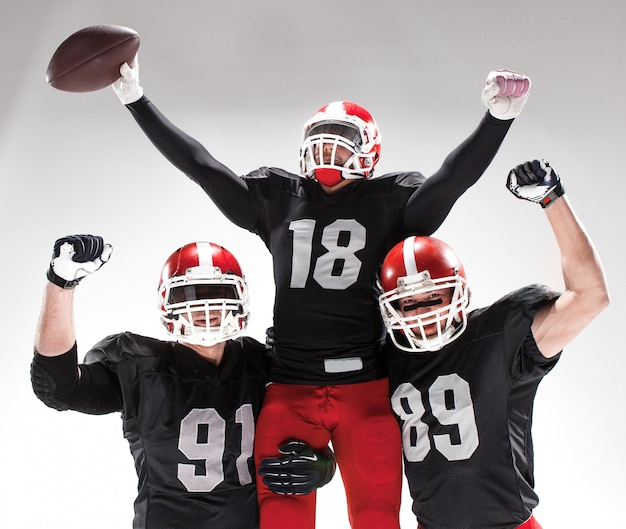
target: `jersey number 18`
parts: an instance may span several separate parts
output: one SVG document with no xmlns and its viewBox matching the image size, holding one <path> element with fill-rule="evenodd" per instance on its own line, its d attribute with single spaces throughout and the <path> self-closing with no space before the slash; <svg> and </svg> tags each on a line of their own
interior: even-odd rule
<svg viewBox="0 0 626 529">
<path fill-rule="evenodd" d="M 356 282 L 361 268 L 362 262 L 355 256 L 356 252 L 364 248 L 366 240 L 366 228 L 353 219 L 337 219 L 322 230 L 321 244 L 328 251 L 320 256 L 313 264 L 313 278 L 323 288 L 331 290 L 344 290 Z M 293 243 L 291 288 L 305 288 L 311 267 L 311 261 L 314 233 L 316 221 L 312 219 L 300 219 L 290 223 L 289 227 L 293 234 Z M 340 241 L 342 234 L 348 234 L 347 244 L 341 246 Z"/>
</svg>

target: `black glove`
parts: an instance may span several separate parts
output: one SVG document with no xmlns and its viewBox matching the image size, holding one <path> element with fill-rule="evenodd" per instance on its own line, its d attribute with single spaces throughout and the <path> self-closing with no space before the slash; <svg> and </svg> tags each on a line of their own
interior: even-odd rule
<svg viewBox="0 0 626 529">
<path fill-rule="evenodd" d="M 559 176 L 546 160 L 541 159 L 527 162 L 519 165 L 510 171 L 507 180 L 507 188 L 518 198 L 538 203 L 544 208 L 550 204 L 565 193 L 565 191 L 561 183 Z"/>
<path fill-rule="evenodd" d="M 112 250 L 111 245 L 105 244 L 100 236 L 82 234 L 67 236 L 59 239 L 55 242 L 52 257 L 47 275 L 49 281 L 65 289 L 72 289 L 79 283 L 81 279 L 99 269 L 103 264 L 109 260 Z"/>
<path fill-rule="evenodd" d="M 266 332 L 265 349 L 270 357 L 273 355 L 276 344 L 276 336 L 274 327 L 267 327 Z"/>
<path fill-rule="evenodd" d="M 306 495 L 330 482 L 335 472 L 336 463 L 333 451 L 328 447 L 321 451 L 316 451 L 304 442 L 293 440 L 282 445 L 279 450 L 283 457 L 269 458 L 263 459 L 258 470 L 259 475 L 263 476 L 263 481 L 273 493 L 286 495 Z"/>
</svg>

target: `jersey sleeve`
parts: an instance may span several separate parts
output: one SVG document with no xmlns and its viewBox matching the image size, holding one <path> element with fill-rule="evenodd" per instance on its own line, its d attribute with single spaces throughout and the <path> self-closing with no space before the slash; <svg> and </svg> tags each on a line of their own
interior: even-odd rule
<svg viewBox="0 0 626 529">
<path fill-rule="evenodd" d="M 427 179 L 414 193 L 409 200 L 405 209 L 404 222 L 408 233 L 423 235 L 430 235 L 436 231 L 443 222 L 460 196 L 482 176 L 499 149 L 513 121 L 498 120 L 487 112 L 474 132 L 448 155 L 439 169 Z"/>
<path fill-rule="evenodd" d="M 514 354 L 511 365 L 511 376 L 513 380 L 532 380 L 539 379 L 546 375 L 557 363 L 560 355 L 550 358 L 544 357 L 539 350 L 535 341 L 531 328 L 534 317 L 541 307 L 554 302 L 560 294 L 543 285 L 535 284 L 522 288 L 511 293 L 499 302 L 505 306 L 509 307 L 505 324 L 507 342 L 520 345 L 508 349 Z"/>
<path fill-rule="evenodd" d="M 136 121 L 153 144 L 172 164 L 200 186 L 227 218 L 238 226 L 252 231 L 254 220 L 250 194 L 246 182 L 227 167 L 215 159 L 203 145 L 171 123 L 156 107 L 150 100 L 144 97 L 127 106 Z"/>
<path fill-rule="evenodd" d="M 122 406 L 121 393 L 118 380 L 113 372 L 105 366 L 98 364 L 90 365 L 78 364 L 76 343 L 71 350 L 62 355 L 53 357 L 47 357 L 35 352 L 31 365 L 31 383 L 36 396 L 48 406 L 59 411 L 72 410 L 99 415 L 121 410 Z"/>
<path fill-rule="evenodd" d="M 560 357 L 560 353 L 554 357 L 546 358 L 539 350 L 533 335 L 530 330 L 522 346 L 523 354 L 536 366 L 546 374 L 556 365 Z"/>
</svg>

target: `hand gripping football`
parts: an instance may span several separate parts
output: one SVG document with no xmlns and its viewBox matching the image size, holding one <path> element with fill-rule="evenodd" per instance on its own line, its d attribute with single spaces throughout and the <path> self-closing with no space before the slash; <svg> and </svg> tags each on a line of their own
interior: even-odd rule
<svg viewBox="0 0 626 529">
<path fill-rule="evenodd" d="M 46 80 L 53 87 L 60 90 L 71 92 L 86 92 L 98 90 L 110 85 L 120 78 L 120 66 L 125 62 L 131 64 L 138 51 L 140 42 L 139 33 L 127 27 L 114 25 L 96 25 L 84 28 L 74 33 L 61 43 L 51 58 L 46 73 Z"/>
</svg>

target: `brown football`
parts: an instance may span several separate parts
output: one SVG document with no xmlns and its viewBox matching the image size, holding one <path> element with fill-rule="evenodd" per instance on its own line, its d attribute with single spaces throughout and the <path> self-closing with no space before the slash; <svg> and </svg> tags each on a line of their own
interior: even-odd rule
<svg viewBox="0 0 626 529">
<path fill-rule="evenodd" d="M 119 68 L 125 62 L 131 64 L 139 48 L 140 40 L 138 33 L 131 28 L 115 25 L 94 25 L 82 29 L 74 33 L 61 43 L 51 58 L 46 73 L 46 80 L 53 87 L 60 90 L 71 92 L 88 92 L 98 90 L 110 85 L 120 77 Z"/>
</svg>

